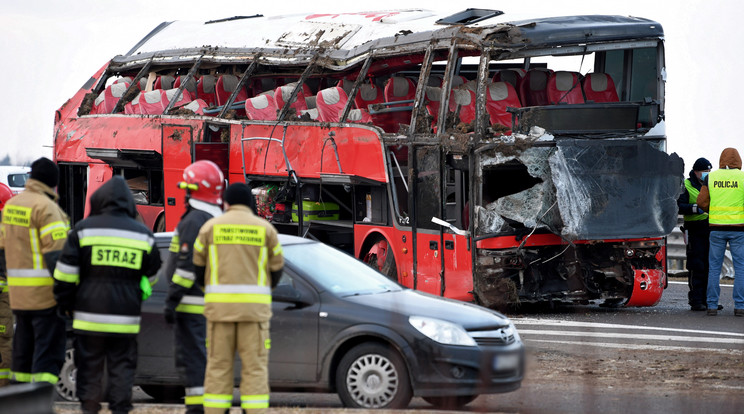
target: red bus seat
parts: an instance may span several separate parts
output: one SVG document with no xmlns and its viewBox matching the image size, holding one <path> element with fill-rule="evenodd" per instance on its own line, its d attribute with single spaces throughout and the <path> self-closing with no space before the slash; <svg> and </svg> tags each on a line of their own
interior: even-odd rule
<svg viewBox="0 0 744 414">
<path fill-rule="evenodd" d="M 486 96 L 486 110 L 489 115 L 491 124 L 499 124 L 507 127 L 511 129 L 512 118 L 512 114 L 506 111 L 506 107 L 511 107 L 518 108 L 522 106 L 515 88 L 510 83 L 502 81 L 502 82 L 489 83 Z"/>
<path fill-rule="evenodd" d="M 472 122 L 475 118 L 475 92 L 466 87 L 463 87 L 452 90 L 452 91 L 449 103 L 449 112 L 458 112 L 458 114 L 460 121 L 466 124 Z"/>
<path fill-rule="evenodd" d="M 365 83 L 360 86 L 360 88 L 355 98 L 355 106 L 360 109 L 368 109 L 369 105 L 378 104 L 384 102 L 383 92 L 375 84 L 369 83 Z"/>
<path fill-rule="evenodd" d="M 443 77 L 442 75 L 432 74 L 434 75 L 430 75 L 427 81 L 427 86 L 436 87 L 442 87 Z"/>
<path fill-rule="evenodd" d="M 216 106 L 216 80 L 214 76 L 210 75 L 202 75 L 197 82 L 197 98 L 204 100 L 209 106 Z"/>
<path fill-rule="evenodd" d="M 384 89 L 384 94 L 385 102 L 394 102 L 414 99 L 416 87 L 413 81 L 404 77 L 391 77 L 387 82 Z M 412 103 L 402 104 L 404 106 L 412 106 Z M 402 106 L 400 105 L 393 105 L 396 106 Z"/>
<path fill-rule="evenodd" d="M 204 114 L 203 110 L 209 106 L 201 99 L 196 99 L 183 106 L 183 108 L 188 109 L 195 113 L 197 115 L 204 115 Z"/>
<path fill-rule="evenodd" d="M 192 96 L 188 91 L 184 89 L 181 94 L 178 101 L 177 100 L 171 108 L 176 108 L 186 104 L 187 103 L 192 101 Z M 171 89 L 165 90 L 162 92 L 165 96 L 164 97 L 166 105 L 172 101 L 178 91 L 176 87 Z"/>
<path fill-rule="evenodd" d="M 468 82 L 468 80 L 466 77 L 459 75 L 455 75 L 452 80 L 452 84 L 451 89 L 453 90 L 458 87 Z"/>
<path fill-rule="evenodd" d="M 344 108 L 348 100 L 347 95 L 341 87 L 335 87 L 327 88 L 322 90 L 316 95 L 316 99 L 318 114 L 317 120 L 321 122 L 339 122 Z M 354 109 L 349 112 L 347 120 L 351 122 L 371 122 L 371 117 L 367 111 L 359 109 Z"/>
<path fill-rule="evenodd" d="M 516 90 L 518 87 L 520 81 L 525 75 L 526 73 L 523 69 L 516 68 L 512 69 L 503 69 L 496 72 L 493 77 L 492 82 L 506 82 L 512 85 Z"/>
<path fill-rule="evenodd" d="M 262 94 L 255 97 L 247 99 L 245 102 L 245 109 L 247 117 L 251 120 L 276 120 L 277 116 L 277 106 L 273 97 L 269 94 Z"/>
<path fill-rule="evenodd" d="M 129 86 L 129 82 L 121 81 L 119 82 L 115 82 L 105 88 L 95 100 L 92 108 L 90 114 L 111 114 L 119 100 L 123 95 Z"/>
<path fill-rule="evenodd" d="M 442 92 L 441 87 L 426 86 L 425 91 L 425 106 L 428 113 L 433 119 L 432 124 L 436 125 L 438 118 L 438 114 L 441 103 L 441 98 Z"/>
<path fill-rule="evenodd" d="M 520 81 L 517 89 L 521 102 L 526 106 L 539 106 L 548 105 L 549 101 L 547 95 L 547 81 L 550 74 L 550 70 L 539 68 L 535 69 L 530 69 Z"/>
<path fill-rule="evenodd" d="M 158 89 L 148 92 L 141 92 L 139 96 L 139 113 L 145 115 L 158 115 L 162 114 L 167 104 L 166 96 L 163 90 Z"/>
<path fill-rule="evenodd" d="M 188 83 L 186 85 L 184 89 L 184 90 L 188 90 L 192 97 L 196 96 L 196 82 L 194 78 L 192 77 Z M 179 88 L 183 82 L 185 78 L 185 76 L 178 76 L 175 80 L 173 84 L 173 88 Z"/>
<path fill-rule="evenodd" d="M 278 87 L 274 90 L 274 97 L 278 110 L 282 109 L 296 87 L 296 85 L 290 84 Z M 290 107 L 294 109 L 297 116 L 301 116 L 301 111 L 308 109 L 305 97 L 304 88 L 299 90 L 294 101 L 290 103 Z"/>
<path fill-rule="evenodd" d="M 580 74 L 575 72 L 561 71 L 557 71 L 549 76 L 547 84 L 547 93 L 550 104 L 560 104 L 564 103 L 571 104 L 580 104 L 585 102 L 581 87 Z"/>
<path fill-rule="evenodd" d="M 162 75 L 157 77 L 154 83 L 153 89 L 161 89 L 165 90 L 172 89 L 175 81 L 174 77 L 166 75 Z"/>
<path fill-rule="evenodd" d="M 605 73 L 588 73 L 582 81 L 583 90 L 587 101 L 591 101 L 596 103 L 611 102 L 619 102 L 619 99 L 614 82 L 611 76 Z"/>
<path fill-rule="evenodd" d="M 233 75 L 223 75 L 218 78 L 215 89 L 216 93 L 216 104 L 219 106 L 225 105 L 233 91 L 237 88 L 239 81 L 237 77 Z M 248 98 L 247 91 L 243 88 L 238 93 L 233 103 L 244 101 Z"/>
</svg>

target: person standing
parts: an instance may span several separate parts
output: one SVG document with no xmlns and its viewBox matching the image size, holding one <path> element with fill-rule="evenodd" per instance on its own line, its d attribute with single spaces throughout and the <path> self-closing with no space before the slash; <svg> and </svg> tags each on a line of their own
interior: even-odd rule
<svg viewBox="0 0 744 414">
<path fill-rule="evenodd" d="M 735 277 L 733 292 L 735 307 L 734 316 L 744 316 L 744 174 L 741 170 L 742 164 L 741 158 L 737 150 L 733 148 L 727 148 L 722 151 L 719 162 L 719 169 L 708 174 L 698 197 L 698 205 L 704 210 L 709 212 L 710 243 L 709 256 L 709 272 L 707 290 L 707 315 L 712 316 L 717 315 L 719 309 L 718 304 L 720 293 L 720 274 L 727 243 L 730 248 L 734 265 Z"/>
<path fill-rule="evenodd" d="M 148 276 L 156 275 L 161 263 L 160 256 L 152 232 L 135 219 L 135 207 L 132 195 L 124 179 L 116 175 L 93 193 L 90 200 L 90 216 L 75 225 L 68 238 L 54 272 L 55 283 L 54 292 L 61 310 L 72 317 L 72 326 L 74 333 L 75 364 L 77 369 L 76 388 L 83 413 L 97 413 L 101 407 L 104 368 L 108 375 L 107 401 L 112 414 L 127 413 L 132 409 L 131 398 L 137 359 L 137 335 L 140 329 L 141 302 L 152 292 Z"/>
<path fill-rule="evenodd" d="M 677 202 L 680 214 L 684 215 L 684 224 L 682 229 L 686 237 L 686 267 L 688 271 L 688 303 L 693 311 L 706 311 L 706 295 L 708 275 L 708 259 L 709 241 L 708 214 L 697 205 L 697 198 L 705 178 L 711 170 L 711 164 L 706 158 L 698 158 L 693 165 L 688 178 L 684 180 L 684 189 Z"/>
<path fill-rule="evenodd" d="M 4 262 L 5 258 L 2 253 L 0 260 L 3 264 L 0 265 L 0 387 L 8 385 L 10 377 L 11 357 L 13 330 L 13 316 L 10 308 L 7 281 Z M 13 195 L 12 191 L 5 183 L 0 183 L 0 217 L 5 204 Z M 0 232 L 0 240 L 4 236 Z"/>
<path fill-rule="evenodd" d="M 57 313 L 57 304 L 53 292 L 53 273 L 57 259 L 66 239 L 69 228 L 68 217 L 56 203 L 58 197 L 54 190 L 58 183 L 59 171 L 56 164 L 43 156 L 32 163 L 30 177 L 26 182 L 24 191 L 8 200 L 3 208 L 2 221 L 3 237 L 0 241 L 0 249 L 5 261 L 0 266 L 5 266 L 9 291 L 10 304 L 16 323 L 12 347 L 11 382 L 47 382 L 55 384 L 64 361 L 66 339 L 65 322 Z"/>
<path fill-rule="evenodd" d="M 255 215 L 250 209 L 252 194 L 249 186 L 243 183 L 236 183 L 227 188 L 224 197 L 226 211 L 222 216 L 211 219 L 202 227 L 195 242 L 193 259 L 197 283 L 205 286 L 205 316 L 207 320 L 207 368 L 205 378 L 204 408 L 207 413 L 224 413 L 230 409 L 232 401 L 234 356 L 237 349 L 242 363 L 240 390 L 242 409 L 253 413 L 264 412 L 269 405 L 268 366 L 269 340 L 269 321 L 271 317 L 271 290 L 278 283 L 283 267 L 282 249 L 276 229 L 267 221 Z"/>
<path fill-rule="evenodd" d="M 183 174 L 184 181 L 179 183 L 179 187 L 187 191 L 187 209 L 176 229 L 171 240 L 170 253 L 166 266 L 165 275 L 170 281 L 165 304 L 164 314 L 167 324 L 174 324 L 175 363 L 185 390 L 186 414 L 203 413 L 204 374 L 206 367 L 206 320 L 204 316 L 204 294 L 201 288 L 195 284 L 195 278 L 193 260 L 193 245 L 200 229 L 206 221 L 221 214 L 222 194 L 224 187 L 224 175 L 216 164 L 207 160 L 199 160 L 187 167 Z"/>
</svg>

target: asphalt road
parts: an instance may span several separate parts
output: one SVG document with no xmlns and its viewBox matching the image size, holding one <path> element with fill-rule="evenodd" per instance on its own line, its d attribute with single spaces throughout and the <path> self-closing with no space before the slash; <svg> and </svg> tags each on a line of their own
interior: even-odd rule
<svg viewBox="0 0 744 414">
<path fill-rule="evenodd" d="M 608 309 L 594 305 L 561 307 L 550 309 L 523 309 L 510 313 L 528 349 L 527 375 L 521 389 L 512 393 L 481 396 L 460 411 L 467 412 L 528 413 L 613 413 L 646 412 L 691 414 L 700 412 L 739 413 L 744 399 L 744 318 L 733 317 L 732 288 L 726 285 L 722 286 L 721 303 L 725 308 L 715 317 L 688 310 L 686 282 L 672 281 L 656 307 Z M 335 394 L 271 393 L 271 412 L 312 413 L 341 411 L 341 402 Z M 157 405 L 144 393 L 137 391 L 135 395 L 136 412 L 182 413 L 180 405 Z M 432 407 L 419 398 L 414 398 L 408 409 L 414 412 L 432 412 Z M 59 402 L 54 405 L 58 413 L 76 413 L 76 404 Z"/>
</svg>

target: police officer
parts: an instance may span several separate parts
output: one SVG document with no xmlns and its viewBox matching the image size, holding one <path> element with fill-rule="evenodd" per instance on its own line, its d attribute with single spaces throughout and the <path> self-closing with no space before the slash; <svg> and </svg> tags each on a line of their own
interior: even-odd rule
<svg viewBox="0 0 744 414">
<path fill-rule="evenodd" d="M 183 180 L 178 186 L 187 191 L 187 209 L 175 231 L 170 246 L 170 254 L 167 262 L 165 275 L 170 281 L 164 312 L 166 320 L 169 324 L 175 323 L 174 336 L 176 366 L 185 389 L 186 413 L 203 413 L 204 374 L 206 367 L 206 320 L 203 315 L 204 307 L 204 297 L 203 290 L 195 284 L 194 268 L 192 259 L 194 242 L 202 225 L 211 218 L 221 215 L 222 194 L 224 185 L 224 175 L 216 164 L 207 160 L 200 160 L 184 169 Z"/>
<path fill-rule="evenodd" d="M 706 296 L 708 273 L 708 258 L 709 242 L 708 215 L 697 205 L 697 198 L 705 178 L 712 168 L 711 164 L 706 158 L 698 158 L 693 165 L 688 178 L 684 180 L 684 188 L 677 201 L 680 213 L 684 216 L 683 232 L 685 233 L 687 242 L 686 251 L 686 267 L 688 271 L 688 303 L 693 311 L 706 311 Z"/>
<path fill-rule="evenodd" d="M 269 322 L 271 315 L 271 288 L 278 283 L 283 266 L 282 250 L 276 230 L 270 223 L 254 214 L 249 207 L 252 196 L 249 186 L 241 182 L 227 187 L 224 197 L 226 211 L 222 216 L 211 219 L 202 227 L 194 244 L 194 261 L 197 283 L 205 285 L 205 316 L 207 320 L 207 368 L 205 378 L 204 408 L 206 413 L 222 413 L 228 411 L 232 403 L 234 353 L 238 351 L 242 364 L 240 389 L 242 409 L 252 413 L 263 412 L 269 405 L 268 366 L 269 340 Z"/>
<path fill-rule="evenodd" d="M 141 302 L 152 292 L 148 276 L 156 275 L 161 263 L 152 232 L 135 219 L 135 207 L 132 195 L 124 179 L 115 176 L 103 185 L 91 196 L 89 217 L 79 222 L 70 233 L 54 272 L 56 297 L 62 310 L 71 315 L 74 334 L 75 364 L 77 368 L 76 389 L 84 413 L 97 413 L 101 407 L 104 366 L 108 374 L 108 387 L 107 400 L 112 413 L 127 413 L 132 409 L 131 398 L 137 359 L 137 335 L 140 329 Z"/>
<path fill-rule="evenodd" d="M 57 303 L 54 298 L 52 273 L 58 256 L 64 245 L 69 227 L 68 217 L 56 203 L 57 195 L 54 190 L 58 182 L 59 172 L 55 163 L 45 157 L 32 162 L 30 176 L 26 183 L 24 191 L 10 199 L 3 208 L 2 221 L 2 231 L 4 236 L 0 242 L 0 247 L 4 252 L 11 306 L 16 323 L 13 345 L 11 380 L 18 382 L 47 382 L 55 384 L 64 361 L 66 337 L 64 320 L 57 315 Z"/>
<path fill-rule="evenodd" d="M 714 316 L 719 312 L 718 304 L 720 293 L 720 274 L 727 244 L 729 245 L 734 264 L 735 276 L 733 295 L 735 307 L 734 316 L 744 316 L 744 174 L 741 170 L 742 160 L 737 150 L 733 148 L 727 148 L 722 151 L 719 162 L 719 169 L 708 174 L 698 197 L 698 205 L 709 213 L 710 242 L 709 257 L 709 270 L 707 292 L 707 315 Z"/>
<path fill-rule="evenodd" d="M 5 273 L 5 265 L 0 265 L 0 387 L 7 385 L 9 383 L 11 362 L 11 345 L 13 334 L 13 319 L 12 312 L 10 308 L 6 274 Z M 12 191 L 5 183 L 0 183 L 0 215 L 5 204 L 13 195 Z M 0 261 L 4 262 L 5 258 L 4 255 L 0 255 Z M 0 239 L 2 239 L 2 232 L 0 232 Z"/>
</svg>

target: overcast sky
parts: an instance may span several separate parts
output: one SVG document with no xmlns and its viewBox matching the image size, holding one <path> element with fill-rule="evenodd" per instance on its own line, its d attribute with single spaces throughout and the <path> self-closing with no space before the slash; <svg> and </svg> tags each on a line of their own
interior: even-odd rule
<svg viewBox="0 0 744 414">
<path fill-rule="evenodd" d="M 716 169 L 722 148 L 734 147 L 744 154 L 737 121 L 743 118 L 737 109 L 742 95 L 741 79 L 744 61 L 738 42 L 744 38 L 744 28 L 738 3 L 733 0 L 683 0 L 679 1 L 615 0 L 586 1 L 564 0 L 524 0 L 517 2 L 477 1 L 456 2 L 437 0 L 382 0 L 362 3 L 319 0 L 311 2 L 292 0 L 265 3 L 250 1 L 132 0 L 122 3 L 87 0 L 64 2 L 49 0 L 26 0 L 21 2 L 5 2 L 0 19 L 0 47 L 3 53 L 0 116 L 4 125 L 0 159 L 8 153 L 15 162 L 30 161 L 42 155 L 51 157 L 54 111 L 75 93 L 89 77 L 115 55 L 125 53 L 160 22 L 175 20 L 204 20 L 241 15 L 262 14 L 266 16 L 301 12 L 325 13 L 412 8 L 425 8 L 444 13 L 452 13 L 467 8 L 498 8 L 506 13 L 539 12 L 545 16 L 589 14 L 617 14 L 650 18 L 662 24 L 666 38 L 667 93 L 666 120 L 669 152 L 676 152 L 685 159 L 686 171 L 699 156 L 708 157 Z"/>
</svg>

